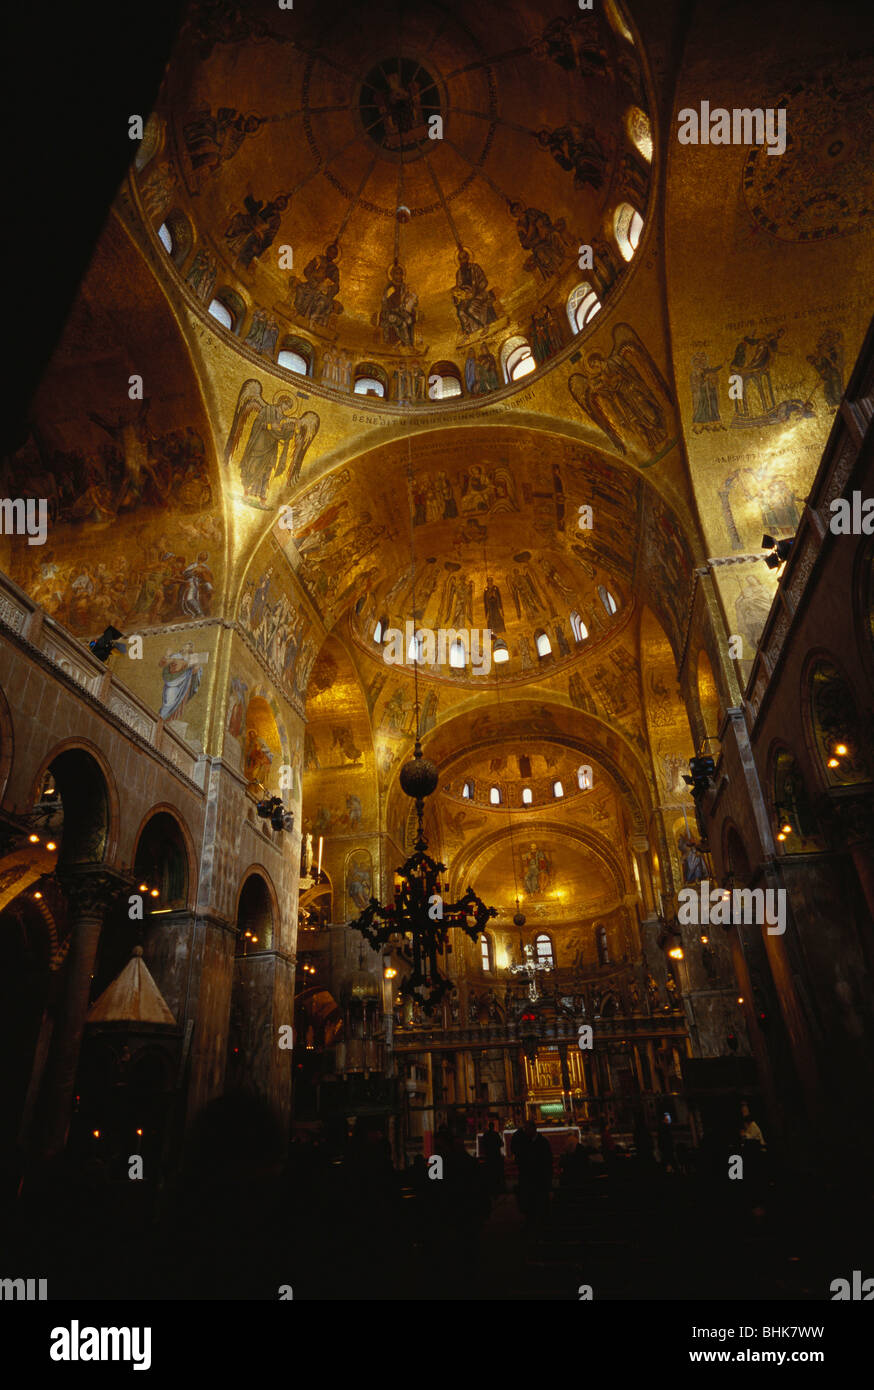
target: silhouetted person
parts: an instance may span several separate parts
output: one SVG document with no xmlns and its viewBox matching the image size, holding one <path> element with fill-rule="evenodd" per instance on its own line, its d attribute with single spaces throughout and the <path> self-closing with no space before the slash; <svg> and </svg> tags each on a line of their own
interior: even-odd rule
<svg viewBox="0 0 874 1390">
<path fill-rule="evenodd" d="M 652 1167 L 654 1158 L 652 1137 L 642 1113 L 639 1111 L 635 1119 L 634 1132 L 635 1149 L 639 1167 L 648 1169 Z"/>
<path fill-rule="evenodd" d="M 672 1129 L 672 1123 L 669 1115 L 665 1112 L 660 1118 L 657 1131 L 658 1143 L 662 1164 L 666 1172 L 673 1171 L 675 1163 L 674 1143 Z"/>
<path fill-rule="evenodd" d="M 483 1135 L 481 1143 L 487 1183 L 489 1190 L 493 1195 L 503 1189 L 504 1179 L 503 1141 L 491 1122 Z"/>
<path fill-rule="evenodd" d="M 553 1155 L 550 1145 L 543 1135 L 539 1134 L 533 1121 L 528 1120 L 524 1127 L 523 1139 L 517 1157 L 519 1172 L 518 1201 L 520 1209 L 529 1224 L 542 1224 L 548 1218 L 553 1169 Z"/>
<path fill-rule="evenodd" d="M 563 1187 L 572 1188 L 580 1187 L 586 1180 L 590 1172 L 589 1155 L 580 1143 L 577 1134 L 571 1134 L 560 1160 L 560 1182 Z"/>
</svg>

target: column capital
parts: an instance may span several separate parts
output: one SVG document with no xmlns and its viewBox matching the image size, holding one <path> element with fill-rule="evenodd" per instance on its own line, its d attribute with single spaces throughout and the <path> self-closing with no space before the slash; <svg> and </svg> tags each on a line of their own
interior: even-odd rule
<svg viewBox="0 0 874 1390">
<path fill-rule="evenodd" d="M 119 895 L 131 887 L 133 879 L 104 864 L 76 864 L 58 870 L 56 876 L 67 898 L 70 911 L 78 917 L 101 916 Z"/>
</svg>

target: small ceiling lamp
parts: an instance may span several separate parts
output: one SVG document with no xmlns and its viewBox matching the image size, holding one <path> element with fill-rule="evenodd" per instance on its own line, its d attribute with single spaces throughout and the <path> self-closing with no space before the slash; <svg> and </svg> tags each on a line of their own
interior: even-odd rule
<svg viewBox="0 0 874 1390">
<path fill-rule="evenodd" d="M 673 959 L 678 960 L 682 960 L 684 957 L 683 949 L 679 946 L 675 946 L 669 950 L 668 955 Z"/>
<path fill-rule="evenodd" d="M 31 834 L 28 838 L 30 843 L 39 843 L 39 836 L 35 834 Z"/>
<path fill-rule="evenodd" d="M 841 757 L 847 756 L 848 752 L 848 748 L 846 744 L 842 743 L 839 743 L 834 746 L 833 752 L 836 756 Z"/>
</svg>

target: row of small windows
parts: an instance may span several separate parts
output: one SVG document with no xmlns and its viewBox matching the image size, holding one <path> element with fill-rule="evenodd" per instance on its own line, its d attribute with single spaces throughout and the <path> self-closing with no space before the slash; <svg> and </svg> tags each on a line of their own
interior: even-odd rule
<svg viewBox="0 0 874 1390">
<path fill-rule="evenodd" d="M 425 659 L 425 633 L 419 632 L 412 636 L 408 645 L 407 660 L 415 664 L 428 664 Z M 469 653 L 463 640 L 456 639 L 449 645 L 449 666 L 460 670 L 466 666 Z M 570 614 L 569 619 L 575 642 L 580 643 L 588 639 L 589 632 L 579 613 L 575 611 Z M 552 654 L 552 645 L 547 633 L 542 628 L 533 635 L 538 656 L 545 657 Z M 598 585 L 598 594 L 607 613 L 612 617 L 618 610 L 618 604 L 612 593 L 603 586 Z M 388 616 L 383 616 L 377 621 L 373 633 L 373 643 L 380 644 L 387 639 L 390 628 Z M 510 659 L 509 648 L 501 637 L 493 643 L 492 654 L 495 663 L 502 664 Z"/>
<path fill-rule="evenodd" d="M 592 768 L 588 765 L 582 765 L 577 771 L 577 783 L 580 790 L 590 790 L 592 786 Z M 497 786 L 492 786 L 489 791 L 489 800 L 491 805 L 502 805 L 504 801 L 502 790 Z M 468 780 L 463 783 L 461 794 L 464 799 L 473 799 L 475 795 L 475 786 L 472 781 Z M 533 793 L 531 787 L 522 787 L 522 805 L 530 805 L 533 801 Z M 559 779 L 552 784 L 553 796 L 557 799 L 564 797 L 564 785 Z"/>
<path fill-rule="evenodd" d="M 555 958 L 553 942 L 546 933 L 541 933 L 535 938 L 534 947 L 535 962 L 551 969 L 555 969 Z M 611 964 L 606 928 L 602 925 L 595 928 L 595 942 L 598 962 L 599 966 Z M 494 950 L 492 938 L 485 932 L 480 941 L 482 971 L 490 973 L 494 971 Z"/>
<path fill-rule="evenodd" d="M 503 344 L 500 354 L 501 367 L 505 383 L 514 382 L 535 371 L 539 364 L 527 339 L 515 334 Z M 571 331 L 575 335 L 581 332 L 603 307 L 596 287 L 586 281 L 574 287 L 567 300 L 566 309 Z M 626 262 L 631 260 L 638 247 L 644 224 L 641 214 L 627 202 L 615 209 L 613 228 L 618 250 Z M 191 228 L 181 214 L 172 214 L 159 226 L 157 234 L 169 257 L 181 268 L 191 248 Z M 238 333 L 245 318 L 246 305 L 236 292 L 226 287 L 219 290 L 208 303 L 208 313 L 229 332 Z M 427 379 L 428 400 L 441 400 L 463 395 L 461 376 L 454 364 L 441 363 L 432 368 Z M 387 397 L 388 377 L 381 369 L 369 364 L 355 369 L 352 393 L 383 398 Z M 313 357 L 302 342 L 290 346 L 287 339 L 276 358 L 277 366 L 303 376 L 313 376 Z M 632 108 L 629 130 L 638 132 L 632 136 L 645 156 L 647 140 L 651 159 L 652 145 L 647 119 L 638 108 Z"/>
</svg>

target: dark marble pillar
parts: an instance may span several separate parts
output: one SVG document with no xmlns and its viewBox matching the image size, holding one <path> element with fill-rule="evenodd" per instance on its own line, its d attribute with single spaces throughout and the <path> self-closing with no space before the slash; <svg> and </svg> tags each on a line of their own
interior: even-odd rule
<svg viewBox="0 0 874 1390">
<path fill-rule="evenodd" d="M 65 1147 L 71 1118 L 73 1094 L 99 941 L 106 911 L 129 885 L 127 880 L 104 865 L 76 865 L 57 874 L 66 895 L 71 929 L 71 942 L 65 969 L 63 1000 L 53 1034 L 42 1107 L 41 1140 L 39 1146 L 45 1158 L 59 1154 Z"/>
</svg>

